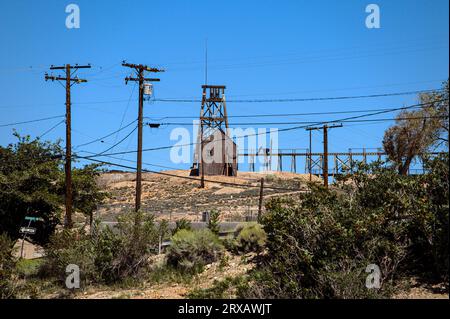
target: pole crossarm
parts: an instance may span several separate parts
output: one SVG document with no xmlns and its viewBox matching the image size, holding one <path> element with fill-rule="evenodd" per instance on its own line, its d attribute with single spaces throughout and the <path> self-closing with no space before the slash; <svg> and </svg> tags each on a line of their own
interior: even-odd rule
<svg viewBox="0 0 450 319">
<path fill-rule="evenodd" d="M 147 65 L 140 64 L 136 64 L 126 63 L 125 60 L 122 64 L 122 66 L 132 68 L 137 70 L 141 70 L 151 72 L 157 73 L 160 72 L 165 72 L 165 70 L 152 67 L 148 67 Z"/>
<path fill-rule="evenodd" d="M 317 130 L 321 130 L 325 128 L 329 129 L 334 128 L 339 128 L 344 126 L 341 124 L 336 124 L 334 125 L 326 125 L 318 127 L 309 127 L 304 130 L 308 131 Z"/>
<path fill-rule="evenodd" d="M 161 80 L 158 78 L 143 78 L 142 80 L 145 82 L 158 82 Z M 139 78 L 133 77 L 126 77 L 125 80 L 126 83 L 130 81 L 132 81 L 139 82 L 140 80 Z"/>
<path fill-rule="evenodd" d="M 86 65 L 80 65 L 76 64 L 74 65 L 70 65 L 70 69 L 86 69 L 91 68 L 91 66 L 90 64 Z M 51 65 L 49 69 L 52 70 L 65 70 L 66 68 L 66 66 L 57 66 Z"/>
<path fill-rule="evenodd" d="M 65 81 L 68 79 L 65 77 L 57 76 L 53 76 L 46 74 L 45 76 L 45 80 L 48 81 L 48 80 L 53 81 Z M 88 82 L 87 80 L 78 78 L 79 77 L 74 77 L 76 78 L 70 78 L 69 81 L 71 82 L 80 83 L 84 83 Z"/>
</svg>

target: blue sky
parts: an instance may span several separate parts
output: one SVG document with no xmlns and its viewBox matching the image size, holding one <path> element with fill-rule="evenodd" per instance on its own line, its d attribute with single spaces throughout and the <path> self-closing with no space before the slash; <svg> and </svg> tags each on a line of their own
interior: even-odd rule
<svg viewBox="0 0 450 319">
<path fill-rule="evenodd" d="M 0 125 L 64 114 L 65 91 L 58 83 L 44 82 L 44 75 L 50 65 L 92 63 L 92 69 L 81 71 L 77 74 L 90 82 L 72 87 L 73 114 L 73 146 L 85 143 L 114 131 L 137 118 L 137 91 L 132 84 L 125 85 L 123 78 L 131 73 L 120 65 L 122 60 L 166 68 L 166 72 L 159 75 L 161 82 L 155 84 L 155 98 L 201 98 L 201 86 L 204 81 L 205 40 L 208 40 L 208 83 L 227 85 L 227 99 L 302 98 L 387 93 L 439 88 L 440 82 L 448 78 L 449 49 L 448 44 L 449 9 L 447 0 L 371 1 L 352 0 L 342 1 L 152 1 L 84 1 L 31 1 L 18 0 L 0 2 L 0 87 Z M 335 101 L 282 103 L 228 103 L 228 115 L 321 112 L 400 107 L 418 102 L 415 95 Z M 330 151 L 345 151 L 351 148 L 380 147 L 384 130 L 392 123 L 347 125 L 330 133 Z M 145 116 L 156 118 L 171 116 L 199 116 L 200 103 L 170 103 L 154 102 L 145 104 Z M 145 128 L 144 149 L 174 144 L 169 138 L 173 126 L 164 126 L 159 129 Z M 279 148 L 308 148 L 308 133 L 302 129 L 279 134 Z M 38 136 L 62 120 L 54 119 L 49 121 L 13 126 L 22 134 Z M 171 165 L 168 150 L 144 153 L 144 162 L 188 169 L 189 165 Z M 377 3 L 381 10 L 381 29 L 366 29 L 366 6 L 371 3 Z M 67 29 L 65 7 L 71 3 L 79 4 L 81 13 L 81 29 Z M 98 143 L 91 144 L 81 149 L 92 152 L 103 151 L 129 133 L 131 128 Z M 321 121 L 337 119 L 346 115 L 322 115 L 279 118 L 275 121 Z M 13 142 L 12 127 L 0 127 L 0 146 Z M 136 148 L 136 133 L 110 152 L 131 150 Z M 60 125 L 45 136 L 49 141 L 64 137 L 64 125 Z M 321 135 L 314 132 L 313 151 L 322 151 Z M 122 157 L 134 161 L 135 153 Z M 259 122 L 273 119 L 245 119 Z M 230 119 L 237 122 L 243 119 Z"/>
</svg>

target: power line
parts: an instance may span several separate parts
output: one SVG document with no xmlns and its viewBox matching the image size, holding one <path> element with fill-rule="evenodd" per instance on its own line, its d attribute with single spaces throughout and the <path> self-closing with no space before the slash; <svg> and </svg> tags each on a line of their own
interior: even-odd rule
<svg viewBox="0 0 450 319">
<path fill-rule="evenodd" d="M 387 97 L 392 96 L 413 95 L 423 93 L 440 92 L 444 89 L 438 88 L 440 89 L 433 89 L 421 90 L 405 92 L 365 95 L 349 96 L 327 97 L 300 98 L 284 99 L 262 99 L 240 100 L 227 100 L 227 102 L 242 103 L 259 103 L 280 102 L 278 103 L 287 102 L 294 102 L 317 101 L 335 100 L 358 99 L 366 98 Z M 72 105 L 106 104 L 115 103 L 128 103 L 129 98 L 123 99 L 97 101 L 77 102 L 73 102 Z M 202 100 L 196 99 L 158 98 L 151 101 L 162 102 L 198 103 Z M 43 103 L 45 104 L 11 105 L 0 106 L 0 108 L 21 107 L 48 106 L 60 105 L 60 103 Z M 136 101 L 133 98 L 132 101 Z"/>
<path fill-rule="evenodd" d="M 448 100 L 447 98 L 442 100 L 436 100 L 431 102 L 416 104 L 404 107 L 388 109 L 381 111 L 346 118 L 327 121 L 314 122 L 310 124 L 321 125 L 335 123 L 339 123 L 355 119 L 387 113 L 395 111 L 406 110 L 419 107 L 433 104 L 442 101 Z M 278 129 L 278 132 L 284 132 L 293 130 L 304 129 L 310 125 L 302 125 L 282 129 Z M 144 149 L 141 151 L 155 151 L 173 148 L 174 144 L 169 146 L 165 146 L 153 148 Z M 269 134 L 266 132 L 259 132 L 257 133 L 240 136 L 236 138 L 244 138 L 254 136 L 265 135 Z M 122 151 L 124 152 L 119 152 L 107 154 L 108 155 L 117 155 L 133 153 L 137 151 Z M 198 145 L 198 142 L 194 142 L 174 146 L 177 147 L 181 147 Z"/>
<path fill-rule="evenodd" d="M 122 117 L 119 127 L 119 129 L 121 129 L 127 112 L 128 111 L 131 100 L 136 86 L 136 84 L 135 82 L 132 88 L 132 91 L 131 91 L 129 99 L 123 114 Z M 118 135 L 117 133 L 114 140 L 114 144 L 117 141 Z"/>
<path fill-rule="evenodd" d="M 357 99 L 368 98 L 373 98 L 395 96 L 409 95 L 442 91 L 442 89 L 431 89 L 429 90 L 424 90 L 404 92 L 391 93 L 377 94 L 365 95 L 349 96 L 327 97 L 303 98 L 297 98 L 275 99 L 245 99 L 227 100 L 228 103 L 273 103 L 296 102 L 316 101 L 339 100 Z M 160 98 L 158 99 L 154 99 L 154 101 L 161 102 L 169 102 L 192 103 L 199 103 L 202 101 L 199 99 L 186 99 L 164 98 Z"/>
<path fill-rule="evenodd" d="M 178 178 L 183 179 L 200 182 L 201 180 L 198 178 L 177 175 L 164 172 L 153 171 L 146 169 L 142 169 L 142 171 L 159 175 Z M 259 188 L 259 185 L 240 184 L 231 182 L 217 181 L 206 179 L 203 181 L 213 183 L 230 186 L 249 188 Z M 95 162 L 118 167 L 134 170 L 137 169 L 134 167 L 128 166 L 105 161 L 93 159 L 91 157 L 75 156 L 75 157 Z M 295 189 L 285 188 L 266 186 L 265 188 L 269 189 L 287 191 L 294 191 L 298 192 L 303 190 Z"/>
<path fill-rule="evenodd" d="M 141 162 L 145 165 L 157 167 L 166 169 L 175 170 L 179 170 L 179 168 L 172 167 L 155 164 L 150 163 L 146 162 Z M 132 160 L 128 159 L 120 158 L 112 156 L 106 155 L 100 155 L 102 156 L 121 161 L 124 161 L 132 163 L 137 163 L 137 161 Z M 78 151 L 81 152 L 95 155 L 97 153 L 82 150 Z"/>
<path fill-rule="evenodd" d="M 420 81 L 397 83 L 392 83 L 381 85 L 372 85 L 347 87 L 343 87 L 332 89 L 317 89 L 313 90 L 291 91 L 273 92 L 265 90 L 264 92 L 247 94 L 232 94 L 228 95 L 229 98 L 246 97 L 271 96 L 281 96 L 297 94 L 308 94 L 317 93 L 330 92 L 349 91 L 375 89 L 394 87 L 398 87 L 428 83 L 439 83 L 441 84 L 447 80 L 445 79 L 441 79 L 439 80 Z"/>
<path fill-rule="evenodd" d="M 371 57 L 383 56 L 391 54 L 400 54 L 405 53 L 420 52 L 445 48 L 448 48 L 448 45 L 440 45 L 436 46 L 406 46 L 378 49 L 371 48 L 370 50 L 366 49 L 361 51 L 350 50 L 349 52 L 343 52 L 339 54 L 328 54 L 320 56 L 307 56 L 301 55 L 301 58 L 287 59 L 280 59 L 264 61 L 259 62 L 252 59 L 248 62 L 235 63 L 231 64 L 213 64 L 212 68 L 218 70 L 238 69 L 260 67 L 283 65 L 289 65 L 301 63 L 312 63 L 317 62 L 356 59 Z M 200 68 L 200 66 L 194 67 L 184 67 L 172 69 L 170 71 L 178 71 L 195 70 Z M 347 48 L 343 50 L 349 50 Z"/>
<path fill-rule="evenodd" d="M 109 151 L 119 145 L 123 142 L 129 137 L 130 137 L 133 132 L 135 132 L 138 127 L 134 127 L 132 131 L 127 134 L 126 136 L 116 143 L 112 145 L 112 146 L 105 150 L 93 156 L 99 156 Z"/>
<path fill-rule="evenodd" d="M 386 118 L 376 119 L 354 120 L 344 120 L 338 122 L 347 123 L 352 123 L 375 122 L 381 122 L 401 120 L 406 120 L 429 119 L 441 119 L 448 118 L 448 116 L 431 116 L 427 117 L 419 117 L 397 118 Z M 232 123 L 228 124 L 231 126 L 239 126 L 260 125 L 288 125 L 309 124 L 313 124 L 318 122 L 316 121 L 302 121 L 298 122 L 254 122 Z M 161 125 L 182 126 L 186 126 L 193 125 L 193 123 L 184 123 L 177 122 L 173 123 L 161 123 Z"/>
<path fill-rule="evenodd" d="M 65 120 L 63 120 L 57 123 L 57 124 L 53 126 L 49 129 L 39 136 L 38 135 L 39 140 L 41 138 L 53 130 L 61 124 L 65 122 Z"/>
<path fill-rule="evenodd" d="M 17 125 L 24 124 L 32 123 L 49 120 L 58 118 L 65 117 L 65 115 L 57 115 L 59 116 L 55 116 L 43 118 L 32 120 L 19 122 L 4 124 L 0 125 L 0 127 L 5 127 Z"/>
<path fill-rule="evenodd" d="M 138 120 L 133 120 L 133 121 L 129 123 L 125 126 L 119 129 L 104 136 L 91 141 L 86 143 L 80 144 L 74 147 L 77 148 L 88 145 L 95 143 L 111 136 L 127 128 L 131 125 L 137 121 Z"/>
<path fill-rule="evenodd" d="M 354 110 L 340 111 L 318 112 L 294 113 L 284 113 L 262 114 L 252 114 L 240 115 L 228 116 L 228 118 L 253 118 L 276 117 L 287 117 L 298 116 L 321 115 L 329 115 L 344 114 L 361 113 L 390 110 L 386 108 L 376 109 Z M 194 116 L 182 116 L 148 117 L 144 118 L 155 120 L 174 119 L 198 119 L 198 115 Z"/>
<path fill-rule="evenodd" d="M 173 167 L 155 164 L 146 162 L 141 162 L 145 165 L 157 167 L 166 169 L 171 170 L 180 170 L 180 168 L 178 167 Z M 132 163 L 137 163 L 137 161 L 128 159 L 120 158 L 112 156 L 106 155 L 101 155 L 101 157 L 106 157 L 114 159 L 121 161 L 124 161 Z M 256 182 L 260 180 L 258 179 L 252 178 L 254 179 L 249 178 L 239 177 L 240 179 L 244 179 L 250 181 Z M 95 154 L 97 153 L 81 150 L 79 152 L 87 153 L 90 154 Z"/>
</svg>

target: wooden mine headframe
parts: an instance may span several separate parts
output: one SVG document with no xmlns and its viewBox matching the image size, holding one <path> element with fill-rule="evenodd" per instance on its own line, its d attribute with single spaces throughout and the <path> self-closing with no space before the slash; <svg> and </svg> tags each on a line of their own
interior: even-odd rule
<svg viewBox="0 0 450 319">
<path fill-rule="evenodd" d="M 225 96 L 225 86 L 221 85 L 202 85 L 203 90 L 200 115 L 200 127 L 197 142 L 196 150 L 194 153 L 194 163 L 191 171 L 191 175 L 198 175 L 202 176 L 202 180 L 204 175 L 218 175 L 235 176 L 237 172 L 237 159 L 236 148 L 234 143 L 229 136 L 229 130 Z M 211 142 L 219 131 L 222 153 L 222 161 L 214 163 L 203 163 L 202 153 L 204 145 Z M 226 147 L 226 143 L 231 143 L 232 147 Z M 216 137 L 215 143 L 219 142 Z M 202 182 L 202 187 L 205 184 Z M 230 156 L 232 160 L 230 161 Z"/>
</svg>

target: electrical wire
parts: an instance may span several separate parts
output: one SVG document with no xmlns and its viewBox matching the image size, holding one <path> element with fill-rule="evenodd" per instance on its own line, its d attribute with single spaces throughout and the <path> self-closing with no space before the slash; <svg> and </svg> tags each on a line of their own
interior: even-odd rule
<svg viewBox="0 0 450 319">
<path fill-rule="evenodd" d="M 47 134 L 56 128 L 61 124 L 65 122 L 65 120 L 63 120 L 57 123 L 57 124 L 53 126 L 42 134 L 38 136 L 38 139 L 40 139 Z"/>
<path fill-rule="evenodd" d="M 175 170 L 179 170 L 179 168 L 172 167 L 155 164 L 150 163 L 146 162 L 141 162 L 145 165 L 157 167 L 166 169 Z M 102 155 L 102 156 L 121 161 L 124 161 L 132 163 L 137 163 L 137 161 L 132 160 L 128 159 L 120 158 L 112 156 L 106 155 Z M 97 153 L 82 150 L 78 151 L 81 152 L 95 155 Z"/>
<path fill-rule="evenodd" d="M 396 118 L 387 118 L 375 119 L 353 120 L 343 120 L 338 122 L 345 123 L 353 123 L 376 122 L 381 122 L 401 120 L 406 120 L 429 119 L 444 119 L 449 117 L 447 116 L 431 116 L 427 117 L 418 117 Z M 227 124 L 230 126 L 234 126 L 265 125 L 288 125 L 309 124 L 313 124 L 318 122 L 312 121 L 302 121 L 298 122 L 254 122 L 232 123 Z M 161 125 L 182 126 L 189 126 L 194 124 L 192 123 L 184 123 L 177 122 L 173 123 L 161 123 Z"/>
<path fill-rule="evenodd" d="M 98 138 L 86 143 L 80 144 L 76 146 L 75 145 L 75 149 L 80 147 L 92 144 L 102 140 L 111 136 L 127 128 L 131 125 L 137 121 L 137 119 L 129 123 L 125 126 L 121 128 L 120 129 L 110 133 L 102 137 Z"/>
<path fill-rule="evenodd" d="M 19 122 L 4 124 L 0 125 L 0 127 L 5 127 L 17 125 L 32 123 L 49 120 L 58 118 L 65 117 L 65 115 L 57 115 L 59 116 L 55 116 L 43 118 L 32 120 Z"/>
<path fill-rule="evenodd" d="M 105 150 L 93 156 L 99 156 L 109 151 L 119 145 L 123 142 L 129 137 L 130 137 L 133 132 L 137 129 L 137 125 L 133 130 L 129 132 L 126 136 L 116 143 L 112 145 L 112 146 Z"/>
<path fill-rule="evenodd" d="M 440 100 L 436 100 L 431 102 L 416 104 L 404 107 L 387 109 L 383 111 L 380 111 L 346 118 L 326 121 L 315 122 L 311 124 L 318 125 L 323 125 L 333 123 L 338 123 L 342 122 L 356 119 L 361 118 L 383 114 L 396 111 L 406 110 L 420 106 L 424 106 L 433 104 L 442 101 L 449 100 L 447 99 Z M 154 148 L 143 149 L 142 151 L 155 151 L 160 150 L 169 149 L 173 147 L 177 147 L 192 146 L 200 144 L 199 142 L 193 142 L 174 146 L 174 145 L 158 147 Z M 283 132 L 302 129 L 312 126 L 310 125 L 302 125 L 286 128 L 278 129 L 278 132 Z M 265 135 L 270 134 L 265 131 L 261 132 L 239 136 L 236 138 L 244 138 L 254 136 Z M 108 155 L 117 155 L 133 153 L 137 152 L 137 149 L 132 151 L 126 151 L 107 154 Z"/>
<path fill-rule="evenodd" d="M 133 95 L 136 87 L 136 82 L 134 82 L 134 84 L 132 88 L 128 102 L 124 111 L 122 117 L 119 127 L 119 129 L 122 128 L 123 123 L 127 112 L 128 112 L 129 106 Z M 117 133 L 114 140 L 114 144 L 116 142 L 118 137 L 118 133 Z"/>
<path fill-rule="evenodd" d="M 420 90 L 405 92 L 399 92 L 378 94 L 366 95 L 347 96 L 325 97 L 302 98 L 282 99 L 268 99 L 236 100 L 229 100 L 225 102 L 244 103 L 269 103 L 276 102 L 280 103 L 285 102 L 298 102 L 315 101 L 340 100 L 370 98 L 385 97 L 394 96 L 413 95 L 422 93 L 439 92 L 443 91 L 443 89 L 429 89 L 425 90 Z M 121 103 L 128 102 L 129 98 L 125 99 L 109 100 L 100 101 L 80 102 L 72 102 L 72 105 L 81 105 L 100 104 Z M 202 101 L 198 99 L 158 98 L 153 100 L 159 102 L 193 102 L 198 103 Z M 48 106 L 59 105 L 62 103 L 48 103 L 46 104 L 13 105 L 4 106 L 0 106 L 0 108 L 21 107 Z"/>
<path fill-rule="evenodd" d="M 164 172 L 153 171 L 146 169 L 142 169 L 142 171 L 159 175 L 177 178 L 194 181 L 201 181 L 201 179 L 192 177 L 184 176 L 177 175 Z M 128 169 L 135 170 L 136 168 L 134 167 L 123 165 L 105 161 L 93 159 L 91 157 L 87 157 L 75 155 L 72 157 L 74 157 L 91 161 L 104 164 L 105 165 L 109 165 Z M 220 181 L 216 181 L 207 179 L 204 179 L 205 182 L 215 183 L 218 184 L 230 186 L 249 188 L 260 188 L 260 186 L 258 185 L 241 184 L 237 183 Z M 279 190 L 284 191 L 305 192 L 305 190 L 294 189 L 269 186 L 264 186 L 265 189 Z"/>
<path fill-rule="evenodd" d="M 252 114 L 228 116 L 228 118 L 253 118 L 276 117 L 289 117 L 298 116 L 321 115 L 333 115 L 342 114 L 363 113 L 390 110 L 386 108 L 378 109 L 354 110 L 340 111 L 318 112 L 296 113 L 284 113 L 262 114 Z M 194 116 L 176 116 L 156 117 L 158 116 L 150 117 L 144 117 L 144 118 L 153 120 L 176 119 L 194 119 L 198 120 L 198 115 Z"/>
<path fill-rule="evenodd" d="M 340 100 L 356 99 L 369 98 L 374 98 L 396 96 L 409 95 L 442 91 L 442 89 L 432 89 L 428 90 L 423 90 L 403 92 L 389 93 L 377 94 L 365 95 L 349 96 L 327 97 L 303 98 L 272 99 L 246 99 L 226 100 L 227 103 L 275 103 L 296 102 L 317 101 Z M 163 98 L 158 98 L 153 101 L 162 102 L 168 102 L 191 103 L 200 103 L 202 99 L 185 99 Z"/>
</svg>

